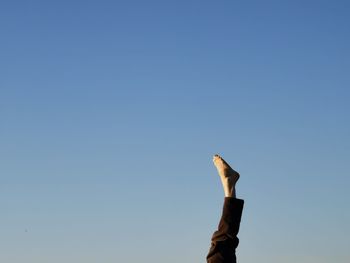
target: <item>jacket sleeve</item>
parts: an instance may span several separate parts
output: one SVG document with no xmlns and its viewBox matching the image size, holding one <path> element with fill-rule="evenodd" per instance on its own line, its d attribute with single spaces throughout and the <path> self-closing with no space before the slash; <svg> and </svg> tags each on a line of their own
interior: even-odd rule
<svg viewBox="0 0 350 263">
<path fill-rule="evenodd" d="M 207 263 L 236 263 L 236 259 L 235 250 L 238 246 L 239 240 L 237 236 L 239 229 L 242 213 L 244 202 L 243 200 L 229 197 L 225 197 L 222 215 L 221 219 L 219 223 L 218 229 L 213 235 L 211 241 L 211 246 L 209 252 L 207 256 Z"/>
</svg>

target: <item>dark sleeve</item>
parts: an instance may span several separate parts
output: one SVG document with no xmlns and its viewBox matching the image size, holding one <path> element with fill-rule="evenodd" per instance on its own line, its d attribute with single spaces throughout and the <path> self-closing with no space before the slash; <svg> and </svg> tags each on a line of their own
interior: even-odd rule
<svg viewBox="0 0 350 263">
<path fill-rule="evenodd" d="M 239 240 L 237 236 L 239 229 L 242 213 L 244 202 L 243 200 L 229 197 L 226 197 L 224 201 L 223 211 L 221 219 L 219 223 L 218 229 L 213 235 L 211 241 L 211 246 L 209 252 L 207 256 L 207 263 L 236 263 L 236 259 L 235 250 L 238 246 Z"/>
</svg>

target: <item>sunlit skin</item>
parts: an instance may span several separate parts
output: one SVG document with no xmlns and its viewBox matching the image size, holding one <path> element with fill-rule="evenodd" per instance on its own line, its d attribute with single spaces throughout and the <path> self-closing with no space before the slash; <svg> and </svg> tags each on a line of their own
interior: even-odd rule
<svg viewBox="0 0 350 263">
<path fill-rule="evenodd" d="M 214 164 L 216 167 L 222 183 L 225 196 L 226 197 L 236 197 L 236 193 L 235 186 L 240 176 L 239 173 L 232 169 L 228 163 L 220 156 L 216 154 L 216 155 L 213 156 L 213 160 Z"/>
</svg>

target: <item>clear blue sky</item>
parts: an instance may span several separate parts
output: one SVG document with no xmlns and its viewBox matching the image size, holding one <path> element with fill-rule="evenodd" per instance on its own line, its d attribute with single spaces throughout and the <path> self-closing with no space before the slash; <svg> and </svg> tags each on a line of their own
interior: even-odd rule
<svg viewBox="0 0 350 263">
<path fill-rule="evenodd" d="M 350 157 L 350 29 L 350 2 L 342 1 L 187 1 L 3 1 L 0 5 L 0 121 L 0 225 L 0 261 L 8 263 L 55 263 L 70 262 L 99 263 L 204 262 L 212 234 L 220 216 L 223 194 L 211 159 L 213 154 L 220 153 L 242 174 L 237 194 L 246 201 L 240 235 L 238 257 L 240 263 L 311 263 L 350 263 L 349 161 Z"/>
</svg>

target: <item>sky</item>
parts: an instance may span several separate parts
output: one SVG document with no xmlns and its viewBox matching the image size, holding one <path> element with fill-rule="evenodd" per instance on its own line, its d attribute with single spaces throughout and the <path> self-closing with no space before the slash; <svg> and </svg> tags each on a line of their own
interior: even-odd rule
<svg viewBox="0 0 350 263">
<path fill-rule="evenodd" d="M 349 17 L 350 5 L 349 1 L 286 1 L 216 1 L 198 0 L 156 1 L 1 1 L 0 6 L 0 198 L 1 218 L 0 261 L 9 263 L 114 262 L 205 262 L 212 234 L 216 229 L 222 208 L 223 194 L 211 157 L 218 152 L 241 174 L 236 196 L 245 200 L 237 256 L 240 263 L 262 262 L 307 263 L 350 263 L 349 163 L 350 159 L 350 42 Z"/>
</svg>

